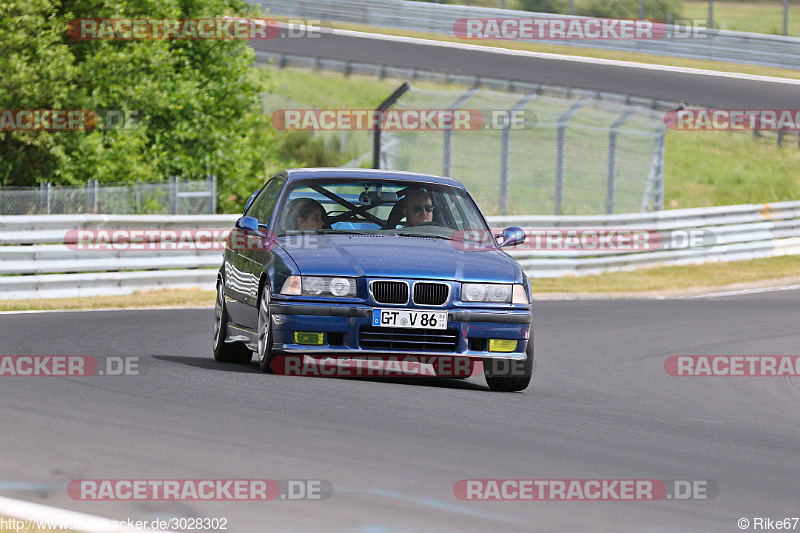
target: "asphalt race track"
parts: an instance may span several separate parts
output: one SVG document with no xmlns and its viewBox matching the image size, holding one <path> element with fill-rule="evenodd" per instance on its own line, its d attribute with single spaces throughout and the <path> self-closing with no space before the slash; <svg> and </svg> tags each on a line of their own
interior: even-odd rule
<svg viewBox="0 0 800 533">
<path fill-rule="evenodd" d="M 784 291 L 714 299 L 540 302 L 535 304 L 537 368 L 530 388 L 521 394 L 490 393 L 481 377 L 464 381 L 434 378 L 392 379 L 331 379 L 261 375 L 255 362 L 245 367 L 216 363 L 211 357 L 212 310 L 151 310 L 0 315 L 0 355 L 139 356 L 143 375 L 87 378 L 0 377 L 0 495 L 114 518 L 225 517 L 231 531 L 327 529 L 355 531 L 450 530 L 661 532 L 738 531 L 737 519 L 797 517 L 800 512 L 799 378 L 671 377 L 662 366 L 669 355 L 787 355 L 800 353 L 800 292 Z M 73 479 L 185 479 L 319 479 L 331 481 L 335 494 L 323 501 L 220 502 L 88 502 L 69 499 L 65 487 Z M 461 501 L 453 496 L 454 483 L 466 478 L 711 480 L 719 485 L 719 495 L 711 501 Z"/>
<path fill-rule="evenodd" d="M 549 59 L 496 54 L 486 52 L 329 34 L 325 34 L 318 38 L 259 40 L 250 41 L 251 46 L 259 51 L 304 55 L 357 62 L 364 62 L 461 74 L 476 75 L 621 93 L 712 107 L 740 109 L 794 109 L 797 104 L 798 85 L 693 74 Z"/>
</svg>

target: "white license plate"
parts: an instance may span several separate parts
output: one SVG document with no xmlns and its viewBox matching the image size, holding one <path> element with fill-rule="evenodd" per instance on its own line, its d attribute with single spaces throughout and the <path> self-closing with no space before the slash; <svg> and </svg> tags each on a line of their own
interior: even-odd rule
<svg viewBox="0 0 800 533">
<path fill-rule="evenodd" d="M 389 309 L 373 309 L 373 318 L 372 322 L 373 326 L 384 327 L 412 328 L 433 329 L 446 329 L 447 325 L 447 312 L 435 312 Z"/>
</svg>

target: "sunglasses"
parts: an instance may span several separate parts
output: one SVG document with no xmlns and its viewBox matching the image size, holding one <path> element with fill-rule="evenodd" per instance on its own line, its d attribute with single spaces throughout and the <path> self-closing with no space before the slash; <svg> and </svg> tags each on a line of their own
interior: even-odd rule
<svg viewBox="0 0 800 533">
<path fill-rule="evenodd" d="M 419 213 L 423 212 L 423 210 L 428 213 L 432 213 L 434 211 L 434 207 L 431 205 L 416 205 L 412 207 L 414 213 Z"/>
</svg>

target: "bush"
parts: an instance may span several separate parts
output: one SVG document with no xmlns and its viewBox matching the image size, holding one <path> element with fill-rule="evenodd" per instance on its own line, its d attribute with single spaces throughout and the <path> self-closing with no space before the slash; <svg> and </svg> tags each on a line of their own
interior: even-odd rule
<svg viewBox="0 0 800 533">
<path fill-rule="evenodd" d="M 568 9 L 568 0 L 517 0 L 517 9 L 534 12 L 551 13 L 566 13 Z"/>
</svg>

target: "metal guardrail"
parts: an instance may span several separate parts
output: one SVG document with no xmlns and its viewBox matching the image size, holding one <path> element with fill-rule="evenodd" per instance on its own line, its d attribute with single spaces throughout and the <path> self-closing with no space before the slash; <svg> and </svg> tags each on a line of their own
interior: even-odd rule
<svg viewBox="0 0 800 533">
<path fill-rule="evenodd" d="M 250 0 L 266 9 L 270 14 L 392 28 L 453 35 L 454 22 L 464 18 L 566 18 L 566 15 L 527 12 L 513 10 L 398 0 Z M 654 40 L 589 40 L 529 41 L 580 47 L 643 53 L 767 66 L 800 69 L 800 38 L 719 30 L 695 29 L 692 37 L 678 38 L 686 29 L 679 26 L 665 25 L 665 37 Z"/>
<path fill-rule="evenodd" d="M 188 230 L 192 229 L 231 230 L 238 215 L 173 216 L 151 216 L 55 215 L 51 216 L 0 216 L 0 299 L 79 297 L 98 295 L 127 294 L 142 290 L 197 287 L 212 290 L 223 253 L 219 250 L 207 249 L 144 251 L 118 250 L 107 251 L 77 250 L 64 242 L 69 230 L 131 229 Z M 642 214 L 591 216 L 520 216 L 490 217 L 489 222 L 495 229 L 515 225 L 526 228 L 676 230 L 705 230 L 713 233 L 717 244 L 706 248 L 646 251 L 642 252 L 510 249 L 510 254 L 519 260 L 529 277 L 552 277 L 632 270 L 646 266 L 693 264 L 715 261 L 731 261 L 800 253 L 800 202 L 782 202 L 769 205 L 752 205 L 676 210 Z"/>
<path fill-rule="evenodd" d="M 0 216 L 0 300 L 34 298 L 80 297 L 100 295 L 131 294 L 137 291 L 164 288 L 213 288 L 222 257 L 221 251 L 188 245 L 171 250 L 102 250 L 80 249 L 70 243 L 70 230 L 231 230 L 238 215 L 52 215 L 48 216 Z"/>
</svg>

